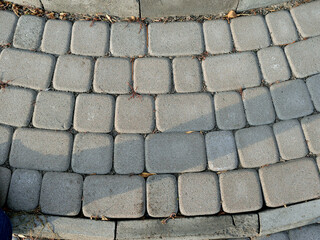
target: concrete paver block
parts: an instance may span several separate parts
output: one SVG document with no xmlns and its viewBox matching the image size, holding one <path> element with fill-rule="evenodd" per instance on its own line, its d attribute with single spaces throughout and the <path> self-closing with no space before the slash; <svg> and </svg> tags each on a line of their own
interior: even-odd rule
<svg viewBox="0 0 320 240">
<path fill-rule="evenodd" d="M 288 232 L 288 234 L 290 238 L 290 240 L 301 240 L 305 239 L 312 240 L 316 240 L 319 238 L 320 234 L 320 226 L 319 224 L 315 224 L 313 225 L 305 226 L 301 228 L 293 229 Z"/>
<path fill-rule="evenodd" d="M 320 111 L 320 74 L 313 76 L 308 78 L 306 81 L 307 86 L 314 106 L 317 111 Z"/>
<path fill-rule="evenodd" d="M 33 7 L 38 8 L 42 8 L 40 0 L 13 0 L 12 2 L 22 5 L 30 6 Z"/>
<path fill-rule="evenodd" d="M 285 232 L 279 232 L 281 233 L 277 233 L 269 235 L 259 237 L 255 237 L 254 240 L 290 240 L 287 233 Z"/>
<path fill-rule="evenodd" d="M 0 202 L 0 207 L 1 207 L 5 204 L 9 187 L 10 183 L 11 176 L 11 172 L 10 169 L 4 167 L 0 167 Z"/>
<path fill-rule="evenodd" d="M 4 164 L 8 157 L 9 151 L 9 149 L 11 145 L 12 134 L 13 130 L 12 128 L 8 126 L 0 125 L 0 165 Z"/>
<path fill-rule="evenodd" d="M 13 37 L 16 24 L 18 19 L 16 15 L 12 12 L 6 11 L 0 11 L 0 30 L 1 34 L 0 39 L 0 45 L 4 45 L 9 44 L 12 42 Z"/>
<path fill-rule="evenodd" d="M 311 153 L 316 154 L 320 154 L 320 130 L 319 126 L 320 122 L 320 114 L 318 114 L 314 115 L 305 117 L 301 120 L 301 124 L 306 140 L 308 146 Z"/>
<path fill-rule="evenodd" d="M 288 1 L 286 0 L 258 0 L 260 1 L 252 0 L 239 0 L 239 3 L 237 7 L 237 10 L 240 11 L 250 10 L 251 9 L 264 7 L 276 4 L 282 3 Z"/>
</svg>

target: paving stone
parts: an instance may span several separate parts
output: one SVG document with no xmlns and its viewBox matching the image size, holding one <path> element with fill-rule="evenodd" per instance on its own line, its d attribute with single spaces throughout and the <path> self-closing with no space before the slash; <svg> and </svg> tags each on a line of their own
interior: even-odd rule
<svg viewBox="0 0 320 240">
<path fill-rule="evenodd" d="M 290 230 L 288 233 L 290 238 L 290 240 L 301 240 L 306 239 L 311 240 L 315 240 L 319 239 L 320 233 L 320 225 L 318 224 L 314 224 L 316 225 L 311 225 L 300 228 Z"/>
<path fill-rule="evenodd" d="M 320 111 L 320 74 L 313 76 L 308 78 L 306 81 L 307 86 L 314 106 L 317 111 Z"/>
<path fill-rule="evenodd" d="M 15 28 L 17 21 L 18 18 L 17 17 L 13 12 L 5 11 L 0 11 L 0 30 L 1 34 L 0 39 L 0 45 L 4 45 L 9 44 L 12 42 L 13 37 Z"/>
<path fill-rule="evenodd" d="M 238 164 L 238 160 L 236 146 L 235 142 L 234 137 L 231 131 L 213 131 L 215 132 L 210 132 L 206 134 L 205 138 L 206 142 L 206 150 L 208 162 L 208 168 L 213 171 L 222 171 L 231 170 L 237 168 Z"/>
<path fill-rule="evenodd" d="M 145 212 L 145 182 L 143 178 L 139 176 L 123 176 L 115 175 L 113 176 L 87 176 L 84 182 L 83 203 L 83 214 L 87 217 L 94 216 L 112 218 L 139 218 L 143 216 Z"/>
<path fill-rule="evenodd" d="M 264 80 L 268 83 L 271 84 L 278 81 L 283 81 L 288 80 L 291 76 L 291 72 L 283 50 L 279 47 L 269 47 L 271 48 L 267 48 L 259 50 L 257 55 L 259 60 Z"/>
<path fill-rule="evenodd" d="M 33 108 L 33 103 L 37 94 L 33 90 L 13 87 L 7 87 L 0 91 L 0 103 L 1 101 L 0 110 L 1 114 L 0 115 L 0 121 L 1 123 L 18 127 L 27 126 L 31 120 Z"/>
<path fill-rule="evenodd" d="M 38 8 L 42 8 L 40 0 L 13 0 L 12 2 L 16 3 L 20 5 L 24 5 L 33 7 Z"/>
<path fill-rule="evenodd" d="M 48 172 L 44 174 L 41 189 L 40 199 L 40 203 L 41 211 L 46 214 L 59 215 L 70 216 L 74 216 L 78 215 L 81 209 L 81 202 L 83 186 L 83 179 L 81 175 L 73 173 L 66 173 Z"/>
<path fill-rule="evenodd" d="M 220 198 L 219 184 L 217 174 L 210 172 L 206 172 L 204 173 L 188 173 L 180 175 L 178 179 L 179 199 L 179 207 L 182 214 L 187 216 L 215 214 L 219 212 L 221 207 Z"/>
<path fill-rule="evenodd" d="M 74 104 L 74 95 L 71 93 L 51 91 L 49 92 L 40 92 L 37 96 L 33 118 L 32 122 L 35 127 L 40 128 L 58 130 L 66 130 L 70 128 L 72 123 L 73 112 Z"/>
<path fill-rule="evenodd" d="M 215 124 L 213 100 L 211 95 L 207 93 L 195 93 L 191 94 L 171 94 L 161 95 L 157 96 L 155 103 L 156 111 L 156 117 L 157 129 L 163 132 L 192 131 L 209 130 L 213 129 Z"/>
<path fill-rule="evenodd" d="M 259 15 L 255 16 L 249 16 L 232 19 L 230 26 L 234 41 L 235 47 L 238 51 L 244 51 L 258 49 L 268 47 L 270 44 L 270 38 L 267 26 L 263 17 Z"/>
<path fill-rule="evenodd" d="M 203 87 L 202 82 L 202 76 L 201 67 L 199 62 L 196 58 L 194 59 L 193 59 L 189 57 L 179 57 L 174 59 L 172 63 L 173 71 L 173 75 L 175 90 L 178 92 L 184 93 L 193 92 L 199 92 L 201 91 Z"/>
<path fill-rule="evenodd" d="M 104 22 L 95 22 L 92 26 L 92 21 L 76 21 L 73 25 L 72 31 L 71 46 L 71 52 L 75 54 L 83 55 L 88 56 L 104 56 L 108 51 L 109 49 L 110 25 Z"/>
<path fill-rule="evenodd" d="M 320 157 L 318 155 L 316 161 L 319 169 L 320 171 Z"/>
<path fill-rule="evenodd" d="M 292 18 L 289 12 L 284 10 L 285 11 L 272 12 L 266 15 L 265 19 L 269 29 L 272 40 L 275 45 L 279 45 L 288 44 L 298 40 L 298 36 L 296 28 Z"/>
<path fill-rule="evenodd" d="M 271 164 L 275 163 L 279 161 L 279 155 L 275 138 L 272 129 L 268 126 L 264 126 L 252 127 L 244 129 L 238 130 L 235 134 L 235 138 L 237 146 L 240 162 L 243 168 L 254 168 L 263 166 L 267 164 Z"/>
<path fill-rule="evenodd" d="M 114 112 L 114 108 L 115 102 L 113 97 L 109 95 L 95 94 L 81 94 L 77 96 L 75 108 L 74 119 L 74 127 L 77 131 L 82 132 L 100 132 L 102 133 L 111 132 L 113 126 Z"/>
<path fill-rule="evenodd" d="M 7 193 L 9 188 L 11 176 L 11 172 L 10 169 L 4 167 L 0 167 L 0 202 L 0 207 L 1 207 L 5 204 L 7 196 Z"/>
<path fill-rule="evenodd" d="M 153 173 L 167 173 L 190 172 L 196 172 L 205 170 L 206 166 L 206 160 L 205 143 L 203 135 L 199 133 L 192 133 L 188 134 L 184 133 L 162 133 L 156 134 L 148 135 L 146 139 L 145 146 L 146 168 L 148 172 Z"/>
<path fill-rule="evenodd" d="M 243 11 L 252 9 L 257 8 L 265 7 L 268 6 L 285 2 L 287 2 L 287 0 L 258 0 L 260 1 L 252 0 L 239 0 L 239 3 L 237 7 L 237 11 Z"/>
<path fill-rule="evenodd" d="M 152 217 L 167 217 L 174 213 L 178 213 L 178 205 L 177 196 L 178 198 L 177 189 L 177 182 L 175 176 L 166 174 L 164 175 L 155 175 L 148 177 L 146 184 L 147 204 L 147 208 L 148 214 Z"/>
<path fill-rule="evenodd" d="M 149 54 L 157 56 L 175 56 L 190 55 L 201 54 L 204 50 L 204 44 L 202 30 L 202 24 L 195 22 L 173 22 L 165 24 L 161 23 L 150 23 L 148 27 L 149 42 L 148 43 Z"/>
<path fill-rule="evenodd" d="M 281 233 L 277 233 L 269 235 L 259 237 L 255 237 L 254 240 L 290 240 L 287 233 L 285 232 L 279 232 Z"/>
<path fill-rule="evenodd" d="M 14 133 L 13 140 L 11 148 L 9 161 L 11 166 L 16 168 L 20 168 L 49 171 L 66 171 L 69 167 L 71 154 L 72 142 L 72 135 L 67 132 L 58 132 L 47 130 L 42 130 L 22 128 L 18 128 Z"/>
<path fill-rule="evenodd" d="M 171 89 L 172 82 L 171 71 L 171 63 L 169 59 L 163 58 L 140 58 L 135 60 L 134 67 L 134 74 L 133 76 L 134 88 L 138 93 L 147 94 L 157 94 L 168 93 Z"/>
<path fill-rule="evenodd" d="M 319 127 L 320 121 L 320 114 L 315 114 L 317 115 L 308 116 L 303 118 L 301 121 L 302 128 L 310 151 L 314 154 L 319 154 L 320 152 L 320 131 Z"/>
<path fill-rule="evenodd" d="M 222 93 L 217 93 L 214 95 L 215 109 L 217 125 L 219 129 L 225 130 L 229 130 L 243 128 L 246 124 L 246 120 L 243 105 L 240 94 L 236 92 L 220 92 Z"/>
<path fill-rule="evenodd" d="M 40 90 L 44 90 L 48 88 L 50 84 L 53 71 L 55 63 L 55 58 L 51 55 L 33 52 L 19 50 L 13 49 L 5 49 L 1 52 L 0 59 L 0 75 L 2 81 L 10 81 L 10 85 L 14 85 L 19 86 Z"/>
<path fill-rule="evenodd" d="M 305 141 L 304 136 L 302 129 L 298 120 L 288 120 L 275 123 L 273 126 L 274 133 L 277 141 L 280 154 L 283 160 L 287 160 L 299 158 L 304 157 L 308 154 L 308 149 Z"/>
<path fill-rule="evenodd" d="M 143 136 L 136 134 L 119 134 L 115 137 L 114 148 L 114 169 L 117 174 L 139 174 L 143 172 L 144 168 L 144 140 Z"/>
<path fill-rule="evenodd" d="M 290 204 L 312 199 L 320 196 L 320 178 L 318 169 L 313 159 L 309 158 L 302 158 L 304 159 L 294 160 L 288 162 L 275 164 L 259 169 L 260 178 L 265 200 L 268 207 L 279 207 L 286 204 Z"/>
<path fill-rule="evenodd" d="M 306 85 L 303 80 L 296 80 L 288 81 L 281 83 L 272 85 L 270 88 L 271 94 L 277 115 L 281 120 L 286 120 L 300 117 L 308 115 L 313 112 L 313 107 L 309 93 Z"/>
<path fill-rule="evenodd" d="M 256 55 L 247 51 L 246 53 L 239 53 L 216 56 L 208 57 L 202 62 L 202 66 L 203 70 L 204 78 L 208 91 L 212 92 L 234 90 L 238 90 L 241 88 L 245 88 L 259 86 L 261 83 L 261 76 Z"/>
<path fill-rule="evenodd" d="M 132 67 L 129 59 L 121 58 L 98 58 L 95 65 L 95 70 L 93 83 L 93 87 L 94 91 L 100 93 L 123 94 L 128 94 L 130 90 L 129 83 L 132 87 Z"/>
<path fill-rule="evenodd" d="M 4 164 L 8 157 L 9 149 L 11 145 L 12 132 L 13 132 L 12 128 L 8 126 L 0 125 L 0 165 Z"/>
<path fill-rule="evenodd" d="M 258 175 L 256 171 L 252 169 L 242 169 L 240 170 L 228 171 L 220 174 L 219 177 L 223 211 L 230 213 L 235 213 L 253 211 L 259 210 L 263 205 L 263 199 Z"/>
<path fill-rule="evenodd" d="M 93 66 L 94 64 L 92 59 L 87 57 L 83 57 L 71 55 L 65 55 L 58 58 L 54 74 L 53 81 L 53 87 L 58 90 L 66 91 L 79 92 L 86 92 L 90 89 L 92 80 L 93 70 Z"/>
<path fill-rule="evenodd" d="M 42 41 L 41 48 L 42 51 L 53 54 L 62 55 L 66 54 L 69 51 L 70 47 L 70 43 L 71 35 L 72 23 L 68 21 L 64 21 L 51 19 L 47 21 L 44 29 Z"/>
<path fill-rule="evenodd" d="M 7 203 L 10 208 L 15 211 L 31 211 L 35 209 L 38 205 L 39 200 L 42 177 L 40 172 L 34 170 L 18 169 L 13 172 L 12 176 L 9 190 Z"/>
</svg>

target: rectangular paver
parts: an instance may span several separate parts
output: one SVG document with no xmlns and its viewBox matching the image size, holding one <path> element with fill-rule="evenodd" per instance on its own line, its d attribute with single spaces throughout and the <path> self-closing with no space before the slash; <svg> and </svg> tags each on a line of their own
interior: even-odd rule
<svg viewBox="0 0 320 240">
<path fill-rule="evenodd" d="M 306 83 L 314 106 L 317 111 L 320 111 L 320 74 L 317 74 L 317 75 L 310 77 L 306 80 Z"/>
<path fill-rule="evenodd" d="M 1 207 L 5 204 L 9 187 L 10 183 L 11 176 L 11 172 L 10 169 L 4 167 L 0 167 L 0 202 L 0 207 Z"/>
<path fill-rule="evenodd" d="M 9 151 L 9 149 L 11 145 L 12 134 L 13 130 L 12 128 L 8 126 L 0 125 L 0 165 L 4 164 L 8 157 Z"/>
<path fill-rule="evenodd" d="M 320 127 L 319 129 L 320 123 L 320 114 L 315 114 L 317 115 L 308 116 L 303 118 L 301 121 L 302 128 L 307 142 L 307 144 L 311 153 L 316 154 L 320 154 Z"/>
<path fill-rule="evenodd" d="M 9 44 L 12 42 L 13 37 L 15 28 L 18 18 L 13 12 L 7 11 L 0 11 L 0 30 L 1 34 L 0 39 L 0 45 L 4 45 Z"/>
<path fill-rule="evenodd" d="M 320 234 L 320 225 L 318 224 L 313 224 L 315 225 L 311 225 L 300 228 L 290 230 L 288 233 L 290 240 L 300 240 L 305 239 L 312 240 L 316 240 L 319 238 Z"/>
</svg>

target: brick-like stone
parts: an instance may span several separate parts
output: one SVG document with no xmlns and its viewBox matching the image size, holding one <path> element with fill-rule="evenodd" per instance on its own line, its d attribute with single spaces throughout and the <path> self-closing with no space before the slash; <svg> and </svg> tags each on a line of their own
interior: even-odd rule
<svg viewBox="0 0 320 240">
<path fill-rule="evenodd" d="M 3 45 L 10 44 L 12 41 L 17 20 L 18 19 L 16 15 L 12 12 L 6 11 L 2 11 L 1 9 L 0 14 L 0 30 L 1 34 L 0 39 L 0 45 Z"/>
<path fill-rule="evenodd" d="M 320 123 L 320 114 L 315 114 L 317 115 L 308 116 L 302 119 L 301 122 L 302 128 L 310 151 L 314 154 L 320 154 L 320 127 L 319 129 Z"/>
<path fill-rule="evenodd" d="M 113 97 L 109 95 L 95 94 L 81 94 L 77 97 L 76 101 L 74 117 L 74 127 L 77 131 L 82 132 L 99 132 L 104 133 L 112 131 L 113 126 L 114 112 L 114 108 L 115 102 Z"/>
<path fill-rule="evenodd" d="M 312 101 L 314 106 L 317 111 L 320 111 L 320 74 L 313 76 L 307 79 L 306 82 L 309 92 L 311 96 Z"/>
<path fill-rule="evenodd" d="M 150 55 L 161 56 L 175 56 L 190 55 L 201 54 L 204 50 L 204 43 L 202 31 L 202 24 L 195 22 L 174 22 L 165 24 L 161 23 L 153 23 L 149 24 L 148 30 L 149 38 L 149 51 Z"/>
<path fill-rule="evenodd" d="M 195 93 L 191 94 L 171 94 L 161 95 L 157 96 L 155 103 L 156 111 L 156 115 L 157 129 L 163 132 L 195 131 L 199 131 L 203 130 L 205 131 L 213 129 L 215 124 L 213 100 L 211 95 L 207 93 Z"/>
<path fill-rule="evenodd" d="M 46 130 L 39 130 L 33 129 L 19 128 L 14 132 L 9 161 L 11 166 L 16 168 L 20 168 L 49 171 L 65 171 L 69 168 L 72 145 L 72 134 L 65 132 L 57 132 Z"/>
<path fill-rule="evenodd" d="M 66 173 L 48 172 L 44 174 L 41 189 L 40 199 L 40 203 L 41 211 L 46 214 L 58 215 L 71 216 L 77 216 L 81 209 L 81 201 L 83 186 L 83 179 L 81 175 L 73 173 Z"/>
<path fill-rule="evenodd" d="M 275 164 L 259 169 L 259 173 L 264 196 L 267 206 L 272 207 L 278 207 L 286 204 L 290 204 L 312 199 L 320 196 L 320 182 L 319 171 L 314 160 L 310 158 L 302 158 L 304 159 L 294 160 L 288 162 Z"/>
<path fill-rule="evenodd" d="M 190 172 L 196 172 L 205 170 L 207 162 L 206 160 L 205 143 L 203 135 L 199 133 L 193 133 L 189 134 L 183 133 L 163 133 L 157 134 L 148 135 L 146 139 L 145 146 L 146 168 L 148 172 L 155 173 L 167 173 Z"/>
<path fill-rule="evenodd" d="M 73 171 L 78 173 L 85 174 L 104 174 L 109 173 L 112 167 L 113 147 L 113 139 L 110 135 L 106 134 L 80 133 L 75 136 L 72 157 L 72 167 Z"/>
<path fill-rule="evenodd" d="M 12 128 L 8 126 L 0 125 L 0 165 L 4 164 L 8 157 L 9 151 L 9 149 L 11 145 L 12 132 L 13 132 Z"/>
<path fill-rule="evenodd" d="M 207 57 L 202 63 L 204 78 L 208 91 L 215 92 L 220 91 L 237 90 L 241 88 L 245 88 L 257 86 L 261 85 L 261 76 L 260 71 L 258 65 L 258 61 L 254 53 L 247 52 L 245 53 L 239 53 L 217 56 Z"/>
<path fill-rule="evenodd" d="M 305 239 L 312 240 L 316 240 L 319 238 L 320 234 L 320 225 L 318 224 L 314 224 L 316 225 L 311 225 L 300 228 L 290 230 L 288 233 L 290 240 L 301 240 Z"/>
<path fill-rule="evenodd" d="M 259 237 L 255 237 L 254 240 L 290 240 L 287 233 L 285 232 L 279 232 L 281 233 L 277 233 L 269 235 Z"/>
<path fill-rule="evenodd" d="M 119 218 L 138 218 L 143 216 L 145 212 L 145 182 L 143 178 L 139 176 L 122 176 L 117 175 L 113 176 L 87 176 L 84 182 L 83 203 L 82 211 L 86 217 L 96 216 L 98 217 Z"/>
<path fill-rule="evenodd" d="M 4 167 L 0 167 L 0 202 L 0 207 L 1 207 L 5 204 L 7 196 L 7 193 L 9 188 L 11 176 L 11 172 L 10 169 Z"/>
<path fill-rule="evenodd" d="M 18 3 L 16 4 L 23 5 L 35 8 L 42 8 L 40 0 L 13 0 L 10 2 Z"/>
<path fill-rule="evenodd" d="M 260 8 L 265 7 L 276 4 L 282 3 L 288 1 L 286 0 L 258 0 L 260 1 L 252 0 L 239 0 L 239 3 L 237 7 L 237 11 L 241 11 L 250 10 L 256 8 Z"/>
<path fill-rule="evenodd" d="M 277 84 L 273 84 L 270 88 L 271 94 L 277 115 L 281 120 L 286 120 L 300 117 L 308 115 L 313 112 L 313 107 L 309 93 L 306 85 L 303 80 L 296 80 L 288 81 Z"/>
</svg>

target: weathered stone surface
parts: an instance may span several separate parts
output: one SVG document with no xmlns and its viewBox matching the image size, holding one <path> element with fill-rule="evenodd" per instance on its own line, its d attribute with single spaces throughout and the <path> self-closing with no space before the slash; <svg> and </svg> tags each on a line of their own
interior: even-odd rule
<svg viewBox="0 0 320 240">
<path fill-rule="evenodd" d="M 320 225 L 318 224 L 314 224 L 316 225 L 311 225 L 300 228 L 290 230 L 288 233 L 290 238 L 290 240 L 300 240 L 305 239 L 312 240 L 316 240 L 319 238 L 320 234 Z"/>
<path fill-rule="evenodd" d="M 39 0 L 12 0 L 14 1 L 10 1 L 15 3 L 17 4 L 29 6 L 39 8 L 43 7 L 41 5 L 41 1 Z"/>
<path fill-rule="evenodd" d="M 320 111 L 320 74 L 313 76 L 307 79 L 306 82 L 309 92 L 311 96 L 312 101 L 314 106 L 317 111 Z"/>
<path fill-rule="evenodd" d="M 5 204 L 7 196 L 7 193 L 9 188 L 11 176 L 11 172 L 10 169 L 4 167 L 0 167 L 0 202 L 0 207 L 1 207 Z"/>
<path fill-rule="evenodd" d="M 10 145 L 11 147 L 12 132 L 13 132 L 12 128 L 8 126 L 0 125 L 0 165 L 4 164 L 8 157 L 9 151 Z"/>
<path fill-rule="evenodd" d="M 320 122 L 320 114 L 315 114 L 317 115 L 308 116 L 302 119 L 301 122 L 302 127 L 310 152 L 314 154 L 320 154 L 320 130 L 319 126 Z"/>
<path fill-rule="evenodd" d="M 239 11 L 243 11 L 256 8 L 264 7 L 268 6 L 285 2 L 287 2 L 287 0 L 258 0 L 260 1 L 252 0 L 239 0 L 239 3 L 237 9 Z"/>
<path fill-rule="evenodd" d="M 281 233 L 277 233 L 269 235 L 259 237 L 255 237 L 254 240 L 290 240 L 287 233 L 285 232 L 279 232 Z"/>
<path fill-rule="evenodd" d="M 12 12 L 6 11 L 2 11 L 1 9 L 0 14 L 0 30 L 1 34 L 0 39 L 0 45 L 3 45 L 10 44 L 12 41 L 17 20 L 18 19 L 16 15 Z"/>
</svg>

